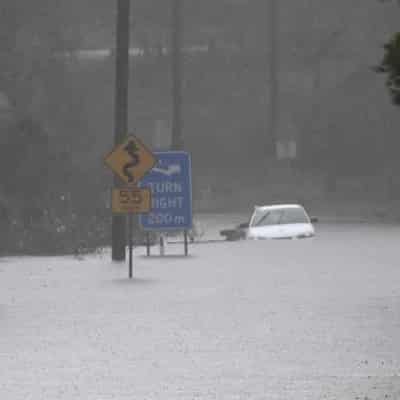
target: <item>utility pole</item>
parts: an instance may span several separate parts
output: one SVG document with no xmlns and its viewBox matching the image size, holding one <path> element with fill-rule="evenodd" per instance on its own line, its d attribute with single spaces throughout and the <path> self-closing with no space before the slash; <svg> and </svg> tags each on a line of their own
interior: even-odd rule
<svg viewBox="0 0 400 400">
<path fill-rule="evenodd" d="M 182 127 L 182 68 L 182 43 L 183 23 L 182 10 L 183 12 L 182 0 L 172 0 L 172 15 L 171 34 L 172 52 L 171 56 L 172 70 L 172 131 L 172 150 L 182 150 L 184 146 Z"/>
<path fill-rule="evenodd" d="M 267 144 L 268 142 L 267 154 L 273 156 L 277 156 L 277 143 L 278 137 L 277 128 L 279 120 L 279 88 L 278 65 L 278 31 L 279 25 L 278 21 L 279 17 L 278 0 L 268 0 L 268 19 L 269 57 L 269 109 L 267 114 L 268 116 L 268 133 L 267 131 L 268 139 Z"/>
<path fill-rule="evenodd" d="M 117 145 L 121 143 L 128 133 L 128 94 L 129 72 L 129 49 L 130 27 L 129 23 L 130 19 L 130 0 L 117 0 L 116 42 L 115 61 L 115 94 L 114 115 L 115 119 L 114 126 L 114 144 Z M 112 215 L 112 260 L 117 261 L 125 261 L 126 239 L 126 221 L 125 216 Z M 114 187 L 119 187 L 121 184 L 116 176 L 114 179 Z"/>
</svg>

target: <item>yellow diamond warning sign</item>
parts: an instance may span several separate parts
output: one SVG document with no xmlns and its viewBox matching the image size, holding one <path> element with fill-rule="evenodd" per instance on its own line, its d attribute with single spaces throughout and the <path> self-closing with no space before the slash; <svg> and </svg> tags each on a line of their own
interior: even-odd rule
<svg viewBox="0 0 400 400">
<path fill-rule="evenodd" d="M 112 212 L 118 214 L 133 213 L 131 214 L 147 213 L 151 210 L 151 189 L 129 188 L 125 189 L 113 189 L 112 194 Z"/>
<path fill-rule="evenodd" d="M 125 141 L 114 148 L 105 158 L 105 162 L 123 182 L 130 185 L 134 185 L 150 170 L 154 167 L 157 161 L 151 151 L 147 149 L 145 145 L 137 138 L 132 135 L 127 137 Z"/>
</svg>

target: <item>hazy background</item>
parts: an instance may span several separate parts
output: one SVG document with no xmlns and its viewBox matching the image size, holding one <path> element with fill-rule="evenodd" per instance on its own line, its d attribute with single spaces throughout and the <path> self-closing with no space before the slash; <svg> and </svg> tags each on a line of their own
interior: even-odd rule
<svg viewBox="0 0 400 400">
<path fill-rule="evenodd" d="M 398 147 L 399 110 L 392 105 L 382 76 L 373 70 L 383 57 L 383 45 L 397 29 L 400 9 L 396 4 L 383 4 L 376 0 L 311 0 L 279 0 L 277 51 L 279 93 L 277 138 L 282 143 L 296 143 L 296 157 L 291 160 L 278 160 L 271 146 L 268 129 L 270 51 L 268 45 L 268 2 L 259 0 L 184 0 L 184 148 L 192 154 L 194 207 L 196 212 L 249 210 L 254 204 L 284 201 L 300 201 L 317 213 L 359 215 L 362 208 L 369 217 L 393 217 L 400 194 Z M 103 165 L 103 157 L 113 146 L 114 84 L 115 2 L 107 0 L 34 1 L 3 0 L 0 9 L 0 198 L 4 251 L 69 251 L 82 243 L 90 248 L 109 241 L 111 173 Z M 140 56 L 131 56 L 129 129 L 153 148 L 168 145 L 171 123 L 170 23 L 169 1 L 132 0 L 131 47 L 140 50 Z"/>
</svg>

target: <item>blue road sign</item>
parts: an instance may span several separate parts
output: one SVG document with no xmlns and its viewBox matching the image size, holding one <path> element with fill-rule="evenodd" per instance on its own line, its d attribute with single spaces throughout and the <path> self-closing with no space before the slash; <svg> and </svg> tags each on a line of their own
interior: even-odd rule
<svg viewBox="0 0 400 400">
<path fill-rule="evenodd" d="M 152 195 L 152 207 L 150 213 L 140 215 L 140 223 L 145 230 L 189 230 L 192 226 L 192 198 L 191 175 L 191 162 L 189 153 L 179 151 L 170 151 L 166 152 L 153 152 L 158 161 L 154 168 L 140 181 L 140 187 L 145 188 L 150 188 Z"/>
</svg>

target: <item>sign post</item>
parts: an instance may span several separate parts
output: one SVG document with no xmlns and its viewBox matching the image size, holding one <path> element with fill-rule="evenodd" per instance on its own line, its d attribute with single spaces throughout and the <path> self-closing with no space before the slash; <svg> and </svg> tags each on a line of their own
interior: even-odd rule
<svg viewBox="0 0 400 400">
<path fill-rule="evenodd" d="M 128 232 L 129 240 L 128 238 L 129 248 L 129 279 L 132 279 L 133 275 L 133 237 L 132 239 L 133 233 L 133 216 L 131 212 L 128 216 Z"/>
<path fill-rule="evenodd" d="M 114 188 L 112 192 L 112 207 L 113 215 L 128 214 L 129 255 L 129 277 L 131 280 L 133 273 L 133 242 L 132 238 L 133 234 L 133 214 L 140 214 L 149 212 L 152 206 L 150 189 L 146 188 L 140 188 L 136 186 L 143 177 L 153 168 L 157 161 L 154 156 L 139 139 L 132 135 L 130 135 L 121 143 L 116 146 L 105 158 L 105 162 L 108 167 L 112 169 L 115 174 L 121 181 L 125 183 L 124 187 Z"/>
<path fill-rule="evenodd" d="M 146 254 L 149 258 L 151 250 L 150 243 L 150 236 L 149 232 L 146 232 Z"/>
<path fill-rule="evenodd" d="M 185 255 L 188 255 L 188 250 L 187 231 L 192 228 L 192 198 L 191 175 L 191 162 L 189 153 L 181 151 L 168 151 L 164 152 L 155 152 L 154 154 L 158 161 L 155 167 L 141 180 L 140 185 L 141 189 L 150 189 L 152 194 L 152 201 L 151 211 L 144 215 L 140 215 L 140 225 L 147 231 L 157 231 L 161 232 L 170 231 L 180 231 L 184 233 L 185 239 Z"/>
<path fill-rule="evenodd" d="M 184 232 L 184 246 L 185 256 L 188 256 L 188 233 L 186 229 Z"/>
</svg>

